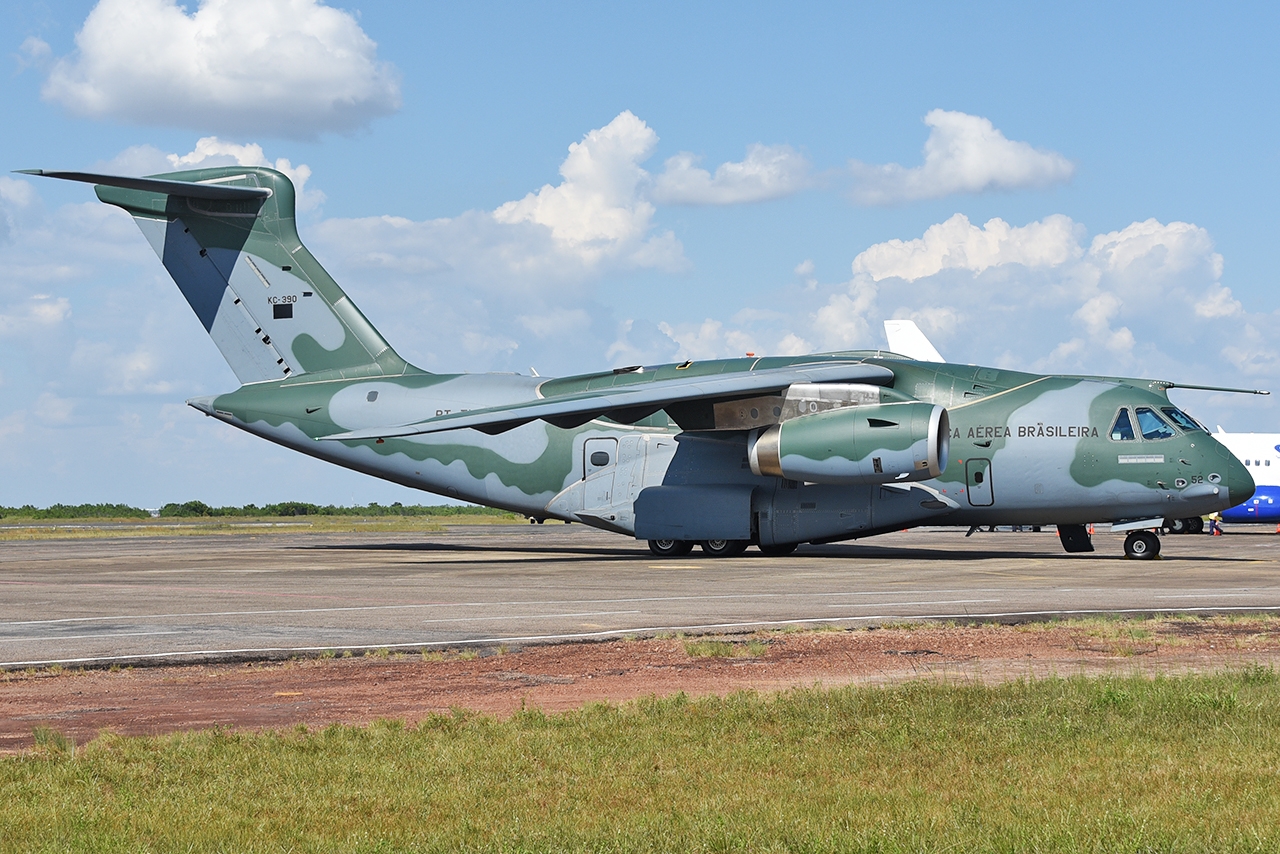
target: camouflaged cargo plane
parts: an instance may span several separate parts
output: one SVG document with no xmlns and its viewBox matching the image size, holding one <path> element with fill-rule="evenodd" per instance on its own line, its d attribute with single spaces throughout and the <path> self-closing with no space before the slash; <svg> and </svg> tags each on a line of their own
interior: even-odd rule
<svg viewBox="0 0 1280 854">
<path fill-rule="evenodd" d="M 510 374 L 434 374 L 415 367 L 398 355 L 298 239 L 293 185 L 284 175 L 266 168 L 231 167 L 134 178 L 36 170 L 31 173 L 94 183 L 98 198 L 131 214 L 242 384 L 235 392 L 188 401 L 192 407 L 235 427 L 321 459 L 411 487 L 544 519 L 574 521 L 641 539 L 659 556 L 686 555 L 696 543 L 708 555 L 738 555 L 752 543 L 767 555 L 789 554 L 799 543 L 839 541 L 922 525 L 1056 524 L 1066 551 L 1093 551 L 1085 524 L 1108 521 L 1130 533 L 1124 548 L 1131 557 L 1154 557 L 1161 543 L 1150 530 L 1167 517 L 1184 518 L 1222 510 L 1250 498 L 1255 484 L 1242 464 L 1166 397 L 1171 382 L 1104 377 L 1045 375 L 913 359 L 887 351 L 848 351 L 797 357 L 742 358 L 632 367 L 556 379 Z"/>
</svg>

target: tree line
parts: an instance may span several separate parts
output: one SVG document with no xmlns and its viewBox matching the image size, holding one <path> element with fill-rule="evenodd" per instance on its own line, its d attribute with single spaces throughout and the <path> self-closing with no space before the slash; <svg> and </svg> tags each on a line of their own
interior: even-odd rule
<svg viewBox="0 0 1280 854">
<path fill-rule="evenodd" d="M 196 500 L 179 503 L 168 503 L 159 508 L 158 516 L 164 518 L 283 516 L 288 517 L 317 515 L 336 516 L 437 516 L 480 515 L 504 516 L 511 514 L 499 509 L 466 505 L 405 505 L 399 502 L 384 506 L 375 502 L 364 506 L 319 505 L 307 502 L 289 501 L 259 506 L 252 504 L 241 506 L 212 506 L 201 501 Z M 38 519 L 128 518 L 153 518 L 153 511 L 122 504 L 88 504 L 70 505 L 58 503 L 42 509 L 29 504 L 18 507 L 0 506 L 0 518 L 11 517 Z"/>
</svg>

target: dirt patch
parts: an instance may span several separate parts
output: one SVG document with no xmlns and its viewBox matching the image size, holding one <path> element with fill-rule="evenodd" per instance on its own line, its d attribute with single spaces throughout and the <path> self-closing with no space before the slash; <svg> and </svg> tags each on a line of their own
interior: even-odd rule
<svg viewBox="0 0 1280 854">
<path fill-rule="evenodd" d="M 45 725 L 83 743 L 105 729 L 124 735 L 147 735 L 215 727 L 254 729 L 366 723 L 383 717 L 412 721 L 461 708 L 505 717 L 524 706 L 559 712 L 594 702 L 621 702 L 643 696 L 722 694 L 740 690 L 773 691 L 798 686 L 895 683 L 920 678 L 991 683 L 1026 677 L 1197 672 L 1257 664 L 1280 665 L 1280 621 L 1213 619 L 1199 620 L 1104 621 L 1047 625 L 958 627 L 928 626 L 821 632 L 774 632 L 724 638 L 732 654 L 722 656 L 690 655 L 684 638 L 659 638 L 534 646 L 516 650 L 455 651 L 439 656 L 375 656 L 263 663 L 168 666 L 114 670 L 50 670 L 0 675 L 0 751 L 11 752 L 31 747 L 33 728 Z"/>
</svg>

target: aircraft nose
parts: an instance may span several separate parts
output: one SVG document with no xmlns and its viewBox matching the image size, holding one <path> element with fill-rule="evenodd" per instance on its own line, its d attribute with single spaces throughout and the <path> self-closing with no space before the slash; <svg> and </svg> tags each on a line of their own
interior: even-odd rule
<svg viewBox="0 0 1280 854">
<path fill-rule="evenodd" d="M 1230 498 L 1234 506 L 1249 499 L 1254 493 L 1256 486 L 1250 472 L 1234 454 L 1224 449 L 1226 460 L 1226 470 L 1224 481 L 1228 488 Z"/>
</svg>

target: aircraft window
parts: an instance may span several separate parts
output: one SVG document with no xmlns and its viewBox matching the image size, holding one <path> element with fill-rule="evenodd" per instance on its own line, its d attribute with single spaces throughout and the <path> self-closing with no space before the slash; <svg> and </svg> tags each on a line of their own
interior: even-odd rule
<svg viewBox="0 0 1280 854">
<path fill-rule="evenodd" d="M 1154 440 L 1170 438 L 1176 435 L 1173 429 L 1150 408 L 1141 407 L 1136 409 L 1136 415 L 1143 438 L 1149 440 Z"/>
<path fill-rule="evenodd" d="M 604 466 L 608 465 L 610 461 L 610 457 L 608 453 L 604 451 L 595 451 L 590 456 L 590 463 L 594 466 Z"/>
<path fill-rule="evenodd" d="M 1196 422 L 1180 410 L 1173 407 L 1163 407 L 1161 410 L 1169 420 L 1184 431 L 1189 432 L 1203 431 L 1203 428 Z"/>
<path fill-rule="evenodd" d="M 1116 441 L 1125 440 L 1132 440 L 1136 437 L 1129 417 L 1128 410 L 1122 408 L 1111 430 L 1110 435 L 1111 439 Z"/>
</svg>

